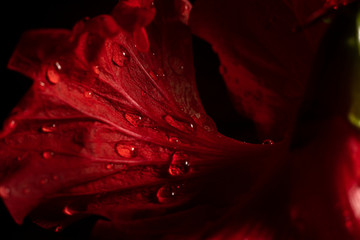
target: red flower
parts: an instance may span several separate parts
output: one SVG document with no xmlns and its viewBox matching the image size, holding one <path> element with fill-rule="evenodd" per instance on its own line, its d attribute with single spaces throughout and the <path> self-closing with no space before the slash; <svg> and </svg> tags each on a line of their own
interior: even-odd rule
<svg viewBox="0 0 360 240">
<path fill-rule="evenodd" d="M 242 1 L 236 2 L 196 1 L 189 20 L 192 5 L 186 0 L 160 1 L 130 0 L 118 2 L 111 15 L 103 15 L 78 22 L 72 30 L 34 30 L 24 34 L 8 66 L 35 80 L 32 86 L 5 124 L 0 143 L 0 194 L 11 215 L 19 225 L 27 216 L 39 226 L 59 232 L 84 218 L 95 216 L 99 217 L 92 231 L 92 237 L 102 239 L 280 239 L 288 239 L 294 235 L 289 217 L 295 223 L 299 212 L 307 214 L 307 204 L 302 201 L 292 201 L 290 214 L 288 210 L 287 191 L 274 185 L 284 179 L 282 170 L 287 160 L 310 156 L 313 151 L 293 155 L 289 147 L 297 118 L 318 47 L 327 25 L 323 23 L 307 27 L 344 1 L 323 3 L 319 1 L 306 2 L 290 1 Z M 222 66 L 221 71 L 237 110 L 254 121 L 258 128 L 258 139 L 270 139 L 261 144 L 250 144 L 226 137 L 218 132 L 215 124 L 202 107 L 195 83 L 190 30 L 188 23 L 195 34 L 210 42 L 219 56 Z M 340 172 L 339 178 L 343 181 L 349 174 Z M 341 237 L 348 232 L 340 229 L 337 233 Z M 351 212 L 357 212 L 350 200 Z M 301 184 L 294 193 L 301 192 Z M 316 226 L 309 219 L 308 226 Z M 329 219 L 338 219 L 332 213 Z M 338 192 L 333 199 L 344 194 Z"/>
</svg>

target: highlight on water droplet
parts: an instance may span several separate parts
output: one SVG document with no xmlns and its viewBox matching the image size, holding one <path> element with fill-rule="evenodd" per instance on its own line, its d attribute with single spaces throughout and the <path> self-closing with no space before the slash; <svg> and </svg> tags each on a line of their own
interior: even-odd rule
<svg viewBox="0 0 360 240">
<path fill-rule="evenodd" d="M 56 129 L 56 124 L 54 123 L 51 124 L 43 125 L 40 130 L 42 131 L 40 132 L 47 133 L 51 133 L 55 131 Z"/>
<path fill-rule="evenodd" d="M 39 89 L 42 91 L 46 90 L 45 89 L 45 83 L 41 81 L 39 83 Z"/>
<path fill-rule="evenodd" d="M 110 170 L 114 168 L 114 164 L 110 163 L 109 163 L 105 165 L 105 168 L 108 170 Z"/>
<path fill-rule="evenodd" d="M 124 116 L 127 121 L 132 125 L 136 127 L 137 127 L 141 124 L 143 120 L 141 116 L 133 113 L 125 113 Z"/>
<path fill-rule="evenodd" d="M 183 184 L 168 184 L 159 188 L 156 194 L 157 199 L 159 203 L 170 203 L 175 200 L 176 197 L 181 195 L 183 192 Z"/>
<path fill-rule="evenodd" d="M 68 206 L 65 206 L 63 210 L 63 213 L 66 215 L 71 216 L 75 214 L 77 212 L 75 211 Z"/>
<path fill-rule="evenodd" d="M 194 125 L 192 123 L 188 123 L 178 120 L 174 119 L 172 116 L 168 115 L 167 114 L 164 118 L 165 121 L 171 126 L 181 131 L 188 132 L 188 133 L 193 132 L 194 128 Z"/>
<path fill-rule="evenodd" d="M 174 56 L 170 56 L 168 59 L 168 62 L 170 66 L 174 73 L 176 73 L 178 75 L 183 75 L 184 73 L 184 65 L 183 61 L 179 58 Z"/>
<path fill-rule="evenodd" d="M 130 145 L 119 142 L 119 143 L 116 144 L 115 149 L 116 153 L 120 156 L 126 158 L 131 158 L 136 156 L 136 148 L 132 145 Z"/>
<path fill-rule="evenodd" d="M 60 76 L 59 72 L 62 68 L 59 62 L 55 62 L 55 64 L 54 65 L 50 65 L 47 70 L 46 75 L 48 81 L 52 84 L 57 84 L 60 80 Z"/>
<path fill-rule="evenodd" d="M 267 145 L 273 145 L 274 143 L 274 141 L 270 139 L 265 139 L 262 143 L 262 144 Z"/>
<path fill-rule="evenodd" d="M 189 171 L 190 167 L 190 164 L 188 155 L 182 152 L 175 152 L 172 156 L 171 162 L 169 167 L 168 171 L 171 176 L 180 176 L 185 174 Z"/>
<path fill-rule="evenodd" d="M 62 71 L 62 67 L 59 62 L 56 61 L 55 64 L 56 69 L 60 71 L 61 69 Z"/>
<path fill-rule="evenodd" d="M 42 154 L 42 156 L 44 159 L 48 159 L 52 158 L 55 154 L 54 152 L 50 151 L 44 151 Z"/>
<path fill-rule="evenodd" d="M 93 94 L 91 91 L 84 91 L 84 94 L 85 98 L 91 98 Z"/>
<path fill-rule="evenodd" d="M 113 52 L 112 59 L 113 63 L 119 67 L 122 67 L 127 65 L 130 61 L 130 55 L 129 53 L 124 46 L 118 44 L 114 44 L 116 45 L 113 45 Z"/>
<path fill-rule="evenodd" d="M 17 125 L 15 120 L 14 119 L 10 119 L 7 124 L 7 127 L 10 129 L 14 129 L 16 126 Z"/>
</svg>

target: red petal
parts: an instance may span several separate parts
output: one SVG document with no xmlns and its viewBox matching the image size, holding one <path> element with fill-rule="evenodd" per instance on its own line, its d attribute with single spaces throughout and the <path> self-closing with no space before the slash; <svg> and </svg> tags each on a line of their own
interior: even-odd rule
<svg viewBox="0 0 360 240">
<path fill-rule="evenodd" d="M 192 64 L 191 34 L 184 23 L 184 17 L 173 2 L 163 1 L 156 5 L 158 15 L 151 24 L 153 9 L 142 2 L 127 4 L 122 2 L 115 8 L 113 16 L 103 15 L 87 21 L 80 21 L 72 31 L 31 31 L 23 37 L 9 64 L 11 68 L 22 72 L 33 78 L 34 84 L 20 107 L 20 111 L 14 114 L 1 135 L 0 152 L 2 158 L 0 163 L 1 175 L 0 193 L 12 216 L 19 224 L 27 214 L 39 225 L 56 230 L 90 214 L 95 214 L 107 218 L 110 222 L 100 222 L 99 227 L 123 230 L 123 226 L 134 226 L 125 233 L 158 235 L 163 233 L 163 227 L 167 222 L 180 223 L 168 229 L 169 233 L 178 233 L 189 226 L 183 223 L 198 213 L 199 227 L 216 211 L 218 203 L 243 204 L 254 196 L 242 196 L 247 190 L 257 192 L 276 168 L 283 158 L 281 151 L 287 144 L 281 143 L 270 145 L 252 145 L 233 140 L 219 134 L 214 123 L 206 114 L 202 106 L 196 89 Z M 177 155 L 186 156 L 188 161 L 171 161 Z M 124 18 L 134 20 L 129 23 L 120 21 Z M 237 191 L 226 191 L 224 185 Z M 153 222 L 154 228 L 149 228 L 147 222 Z M 169 171 L 169 167 L 175 167 L 178 171 Z M 214 190 L 218 197 L 210 198 Z M 206 210 L 208 204 L 213 211 Z"/>
</svg>

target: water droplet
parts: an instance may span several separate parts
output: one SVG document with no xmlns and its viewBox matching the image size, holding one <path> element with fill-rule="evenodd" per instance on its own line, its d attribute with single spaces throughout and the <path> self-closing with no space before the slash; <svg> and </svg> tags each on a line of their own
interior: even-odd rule
<svg viewBox="0 0 360 240">
<path fill-rule="evenodd" d="M 85 98 L 91 98 L 93 94 L 91 91 L 84 91 L 84 94 Z"/>
<path fill-rule="evenodd" d="M 262 144 L 267 145 L 272 145 L 275 143 L 270 139 L 265 139 Z"/>
<path fill-rule="evenodd" d="M 113 46 L 113 51 L 112 60 L 114 64 L 120 67 L 122 67 L 126 65 L 130 62 L 130 55 L 126 48 L 120 45 L 117 44 Z"/>
<path fill-rule="evenodd" d="M 46 90 L 45 89 L 45 83 L 41 81 L 39 83 L 39 89 L 42 91 Z"/>
<path fill-rule="evenodd" d="M 63 226 L 60 225 L 55 228 L 55 232 L 62 232 L 63 230 Z"/>
<path fill-rule="evenodd" d="M 55 65 L 56 69 L 60 71 L 62 68 L 62 67 L 59 62 L 55 62 Z"/>
<path fill-rule="evenodd" d="M 48 67 L 46 75 L 49 82 L 53 84 L 57 84 L 60 80 L 60 76 L 59 72 L 62 68 L 58 61 L 55 64 Z"/>
<path fill-rule="evenodd" d="M 8 198 L 10 196 L 10 192 L 11 192 L 9 188 L 8 187 L 0 186 L 0 196 L 4 198 Z"/>
<path fill-rule="evenodd" d="M 191 123 L 187 123 L 177 120 L 175 120 L 172 116 L 168 115 L 166 115 L 165 118 L 164 118 L 167 123 L 173 127 L 181 131 L 188 132 L 193 132 L 194 128 L 194 125 Z"/>
<path fill-rule="evenodd" d="M 180 143 L 180 141 L 177 137 L 171 136 L 173 137 L 169 137 L 168 141 L 169 139 L 169 142 L 174 143 Z"/>
<path fill-rule="evenodd" d="M 136 114 L 130 113 L 125 113 L 124 116 L 127 121 L 132 125 L 136 127 L 140 125 L 142 121 L 142 117 Z"/>
<path fill-rule="evenodd" d="M 49 159 L 53 157 L 54 156 L 54 152 L 50 151 L 46 151 L 42 153 L 42 157 L 45 159 Z"/>
<path fill-rule="evenodd" d="M 110 163 L 108 164 L 106 164 L 105 168 L 108 170 L 110 170 L 114 168 L 114 164 Z"/>
<path fill-rule="evenodd" d="M 185 153 L 179 152 L 177 152 L 173 154 L 171 162 L 168 170 L 171 176 L 179 176 L 184 174 L 188 172 L 190 167 L 189 157 Z"/>
<path fill-rule="evenodd" d="M 181 195 L 183 189 L 183 184 L 174 184 L 172 185 L 165 185 L 158 189 L 156 196 L 159 203 L 169 203 L 173 201 L 176 196 Z"/>
<path fill-rule="evenodd" d="M 54 123 L 52 124 L 45 125 L 41 127 L 41 132 L 46 133 L 51 133 L 55 131 L 56 130 L 56 126 Z"/>
<path fill-rule="evenodd" d="M 160 78 L 164 78 L 166 76 L 164 70 L 161 68 L 160 68 L 157 70 L 156 77 Z"/>
<path fill-rule="evenodd" d="M 69 216 L 71 216 L 75 214 L 77 212 L 75 211 L 68 206 L 65 206 L 63 210 L 63 213 Z"/>
<path fill-rule="evenodd" d="M 100 71 L 99 66 L 93 66 L 92 69 L 95 74 L 98 75 L 100 74 Z"/>
<path fill-rule="evenodd" d="M 177 8 L 179 13 L 178 14 L 181 22 L 182 22 L 187 25 L 189 20 L 189 17 L 191 10 L 192 7 L 188 1 L 183 0 L 180 0 L 176 1 Z"/>
<path fill-rule="evenodd" d="M 169 56 L 168 62 L 171 68 L 174 72 L 175 73 L 178 75 L 180 75 L 184 74 L 184 65 L 182 60 L 176 57 L 172 57 L 174 56 L 170 57 Z"/>
<path fill-rule="evenodd" d="M 118 143 L 115 148 L 116 151 L 118 155 L 122 156 L 120 157 L 129 158 L 134 157 L 136 154 L 136 148 L 134 146 L 130 145 L 122 144 L 123 143 Z"/>
<path fill-rule="evenodd" d="M 8 128 L 13 129 L 16 127 L 16 121 L 12 119 L 8 122 Z"/>
<path fill-rule="evenodd" d="M 53 175 L 52 178 L 55 182 L 56 181 L 60 178 L 56 175 Z"/>
</svg>

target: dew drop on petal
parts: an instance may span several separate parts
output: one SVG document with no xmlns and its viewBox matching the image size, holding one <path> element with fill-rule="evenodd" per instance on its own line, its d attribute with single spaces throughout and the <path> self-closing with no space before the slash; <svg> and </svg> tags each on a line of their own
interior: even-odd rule
<svg viewBox="0 0 360 240">
<path fill-rule="evenodd" d="M 62 68 L 59 62 L 56 62 L 55 64 L 48 67 L 46 75 L 48 81 L 52 84 L 57 84 L 60 80 L 60 76 L 59 72 Z"/>
<path fill-rule="evenodd" d="M 55 65 L 56 69 L 60 71 L 61 69 L 62 71 L 62 67 L 59 62 L 55 62 Z"/>
<path fill-rule="evenodd" d="M 273 145 L 274 144 L 273 140 L 269 139 L 265 139 L 262 143 L 262 144 L 267 145 Z"/>
<path fill-rule="evenodd" d="M 170 175 L 175 176 L 180 176 L 187 173 L 189 170 L 190 166 L 189 157 L 185 153 L 179 152 L 175 152 L 172 156 L 172 158 L 168 171 Z"/>
<path fill-rule="evenodd" d="M 39 83 L 39 89 L 42 91 L 46 90 L 45 89 L 45 83 L 41 81 Z"/>
<path fill-rule="evenodd" d="M 119 67 L 122 67 L 127 65 L 130 61 L 130 55 L 126 48 L 120 45 L 117 44 L 113 46 L 113 52 L 112 59 L 113 63 Z"/>
<path fill-rule="evenodd" d="M 176 137 L 172 136 L 168 138 L 169 142 L 174 143 L 180 143 L 180 140 Z"/>
<path fill-rule="evenodd" d="M 70 216 L 74 215 L 76 211 L 72 210 L 69 206 L 65 206 L 63 210 L 63 213 L 66 215 Z"/>
<path fill-rule="evenodd" d="M 189 17 L 191 10 L 192 7 L 188 0 L 177 0 L 176 2 L 177 8 L 179 13 L 178 14 L 180 18 L 180 21 L 187 25 L 189 20 Z"/>
<path fill-rule="evenodd" d="M 84 97 L 87 98 L 91 98 L 93 94 L 91 91 L 84 91 Z"/>
<path fill-rule="evenodd" d="M 92 69 L 95 74 L 98 75 L 100 74 L 100 71 L 99 66 L 93 66 Z"/>
<path fill-rule="evenodd" d="M 122 143 L 118 143 L 117 145 L 116 143 L 115 149 L 116 153 L 120 156 L 126 158 L 130 158 L 135 157 L 136 153 L 136 149 L 135 147 L 131 145 L 127 145 Z"/>
<path fill-rule="evenodd" d="M 140 125 L 142 121 L 142 117 L 136 114 L 130 113 L 125 113 L 124 116 L 127 121 L 132 125 L 136 127 Z"/>
<path fill-rule="evenodd" d="M 43 125 L 41 128 L 41 132 L 46 133 L 51 133 L 55 131 L 56 129 L 56 124 L 52 123 L 54 124 Z"/>
<path fill-rule="evenodd" d="M 158 78 L 165 78 L 166 75 L 165 74 L 164 70 L 161 68 L 160 67 L 157 71 L 156 76 Z"/>
<path fill-rule="evenodd" d="M 114 164 L 110 163 L 108 164 L 106 164 L 105 167 L 107 170 L 110 170 L 114 168 Z"/>
<path fill-rule="evenodd" d="M 171 68 L 174 72 L 175 73 L 178 75 L 180 75 L 184 74 L 184 65 L 182 60 L 176 57 L 170 56 L 172 57 L 169 57 L 168 61 Z"/>
<path fill-rule="evenodd" d="M 49 159 L 53 157 L 54 156 L 54 152 L 50 151 L 45 151 L 42 153 L 42 157 L 45 159 Z"/>
<path fill-rule="evenodd" d="M 164 118 L 167 123 L 171 126 L 181 131 L 188 132 L 193 132 L 194 128 L 194 125 L 192 123 L 188 123 L 180 121 L 175 119 L 171 116 L 170 115 L 166 115 Z"/>
<path fill-rule="evenodd" d="M 174 201 L 175 197 L 181 194 L 182 189 L 182 185 L 180 184 L 174 184 L 172 185 L 165 185 L 159 188 L 156 195 L 159 203 L 169 203 L 173 201 Z"/>
<path fill-rule="evenodd" d="M 16 126 L 17 125 L 15 120 L 13 119 L 12 119 L 8 121 L 7 127 L 10 129 L 14 129 Z"/>
</svg>

